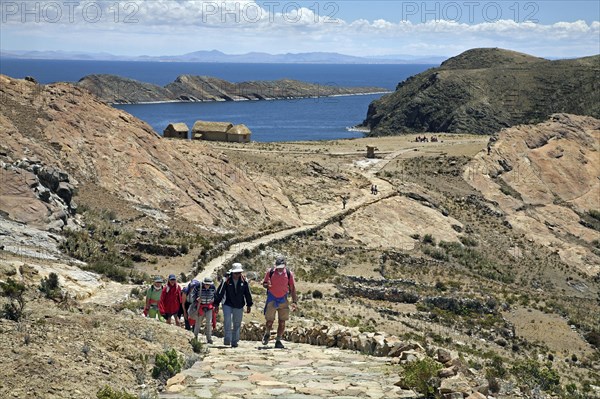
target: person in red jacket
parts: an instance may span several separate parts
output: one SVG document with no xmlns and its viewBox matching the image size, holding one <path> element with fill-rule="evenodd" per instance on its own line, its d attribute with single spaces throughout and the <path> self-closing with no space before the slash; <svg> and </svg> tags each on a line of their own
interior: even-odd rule
<svg viewBox="0 0 600 399">
<path fill-rule="evenodd" d="M 171 324 L 171 317 L 174 316 L 176 325 L 179 326 L 180 322 L 177 316 L 181 303 L 181 289 L 177 283 L 176 275 L 171 274 L 167 283 L 162 291 L 159 303 L 159 310 L 161 314 L 166 320 L 168 324 Z"/>
</svg>

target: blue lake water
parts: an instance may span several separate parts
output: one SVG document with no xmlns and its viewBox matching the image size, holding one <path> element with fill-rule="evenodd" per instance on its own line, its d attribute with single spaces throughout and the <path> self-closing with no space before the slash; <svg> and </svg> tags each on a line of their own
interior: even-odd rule
<svg viewBox="0 0 600 399">
<path fill-rule="evenodd" d="M 287 78 L 325 85 L 346 86 L 367 86 L 380 87 L 393 91 L 397 84 L 408 77 L 426 70 L 435 65 L 380 65 L 376 64 L 360 65 L 282 64 L 243 64 L 155 62 L 96 61 L 28 60 L 6 59 L 2 58 L 0 62 L 0 73 L 18 78 L 33 76 L 41 83 L 64 81 L 76 82 L 85 75 L 102 73 L 119 75 L 146 82 L 162 85 L 170 84 L 178 75 L 187 74 L 212 76 L 234 82 L 254 80 L 273 80 Z M 360 132 L 347 131 L 349 127 L 357 125 L 365 118 L 369 104 L 382 95 L 372 95 L 288 100 L 198 103 L 175 103 L 120 105 L 114 105 L 147 122 L 160 134 L 170 122 L 185 122 L 191 128 L 195 120 L 229 121 L 235 124 L 244 123 L 253 131 L 252 140 L 262 142 L 335 139 L 362 137 Z"/>
</svg>

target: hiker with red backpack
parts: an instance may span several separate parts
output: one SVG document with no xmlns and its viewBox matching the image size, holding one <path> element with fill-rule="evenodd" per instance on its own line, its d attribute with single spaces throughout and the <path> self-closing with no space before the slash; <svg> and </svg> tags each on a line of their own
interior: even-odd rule
<svg viewBox="0 0 600 399">
<path fill-rule="evenodd" d="M 227 277 L 220 284 L 215 296 L 215 305 L 218 307 L 223 300 L 224 332 L 224 345 L 229 346 L 233 348 L 237 347 L 240 336 L 240 331 L 243 315 L 244 306 L 246 306 L 246 313 L 250 313 L 253 303 L 248 281 L 243 274 L 243 266 L 239 263 L 234 263 Z"/>
<path fill-rule="evenodd" d="M 286 260 L 282 255 L 278 255 L 275 261 L 274 267 L 270 268 L 266 273 L 263 282 L 263 287 L 267 288 L 267 299 L 264 311 L 266 321 L 265 332 L 262 342 L 266 346 L 270 338 L 271 331 L 276 313 L 278 316 L 278 323 L 275 348 L 285 349 L 281 342 L 285 329 L 285 323 L 289 318 L 289 310 L 296 311 L 297 295 L 295 287 L 294 275 L 290 270 L 286 268 Z M 288 295 L 291 295 L 292 299 L 291 305 L 289 304 Z"/>
</svg>

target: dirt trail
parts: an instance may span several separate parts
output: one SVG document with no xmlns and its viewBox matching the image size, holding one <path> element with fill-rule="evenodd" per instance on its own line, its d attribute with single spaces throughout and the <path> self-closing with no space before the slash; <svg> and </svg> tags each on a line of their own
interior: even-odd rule
<svg viewBox="0 0 600 399">
<path fill-rule="evenodd" d="M 377 185 L 379 194 L 376 197 L 361 195 L 357 201 L 350 201 L 345 209 L 330 213 L 323 220 L 321 224 L 306 224 L 302 226 L 286 230 L 281 231 L 261 237 L 252 241 L 237 243 L 231 247 L 221 255 L 211 260 L 195 278 L 200 280 L 207 276 L 214 276 L 217 270 L 247 249 L 251 251 L 262 244 L 268 245 L 274 242 L 296 234 L 303 233 L 319 227 L 324 227 L 329 221 L 338 217 L 355 211 L 361 208 L 382 200 L 396 194 L 394 187 L 387 181 L 377 177 L 376 174 L 381 170 L 392 160 L 401 154 L 412 150 L 410 147 L 387 154 L 384 158 L 378 159 L 368 159 L 355 164 L 357 171 L 370 181 L 372 185 Z"/>
</svg>

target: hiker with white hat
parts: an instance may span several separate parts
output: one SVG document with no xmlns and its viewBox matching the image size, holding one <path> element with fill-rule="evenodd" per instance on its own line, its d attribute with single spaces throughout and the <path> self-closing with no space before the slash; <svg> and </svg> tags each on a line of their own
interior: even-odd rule
<svg viewBox="0 0 600 399">
<path fill-rule="evenodd" d="M 196 321 L 194 329 L 194 335 L 197 340 L 201 324 L 202 326 L 203 322 L 205 326 L 204 332 L 206 337 L 207 343 L 212 344 L 212 332 L 216 319 L 216 314 L 219 308 L 215 308 L 214 299 L 216 289 L 215 288 L 212 277 L 206 276 L 203 280 L 201 285 L 196 287 L 192 295 L 193 303 L 188 311 L 188 317 L 192 317 L 196 316 Z"/>
<path fill-rule="evenodd" d="M 267 288 L 267 299 L 264 311 L 266 321 L 265 332 L 262 342 L 266 346 L 270 338 L 271 331 L 276 313 L 278 316 L 278 324 L 275 348 L 284 349 L 281 339 L 285 330 L 285 324 L 289 317 L 290 307 L 292 311 L 296 311 L 297 295 L 295 285 L 294 276 L 292 272 L 286 268 L 286 259 L 281 255 L 277 255 L 274 266 L 266 272 L 263 282 L 263 287 Z M 288 294 L 292 296 L 292 301 L 289 305 Z"/>
<path fill-rule="evenodd" d="M 234 263 L 227 278 L 222 281 L 215 296 L 215 303 L 217 307 L 223 300 L 224 332 L 224 345 L 233 347 L 237 347 L 240 336 L 240 331 L 243 315 L 244 306 L 246 306 L 246 313 L 250 313 L 253 303 L 248 281 L 243 274 L 243 268 L 241 263 Z"/>
</svg>

